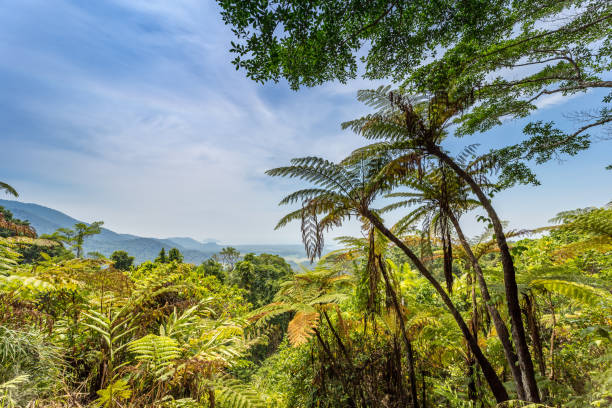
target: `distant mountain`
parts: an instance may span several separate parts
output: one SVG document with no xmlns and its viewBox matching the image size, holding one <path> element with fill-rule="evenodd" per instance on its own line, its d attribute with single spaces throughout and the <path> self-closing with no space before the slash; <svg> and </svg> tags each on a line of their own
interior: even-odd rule
<svg viewBox="0 0 612 408">
<path fill-rule="evenodd" d="M 258 254 L 267 253 L 280 255 L 295 263 L 304 261 L 306 256 L 303 247 L 299 245 L 220 245 L 213 239 L 207 239 L 206 242 L 201 242 L 189 237 L 175 237 L 162 239 L 141 237 L 129 234 L 120 234 L 102 227 L 102 232 L 86 239 L 84 246 L 84 253 L 97 251 L 109 257 L 115 250 L 124 250 L 134 257 L 137 263 L 155 259 L 162 248 L 169 249 L 175 247 L 183 253 L 186 262 L 198 264 L 207 259 L 214 254 L 220 252 L 224 246 L 233 246 L 243 254 L 251 252 Z M 60 228 L 71 228 L 80 221 L 56 210 L 36 204 L 0 199 L 0 205 L 12 212 L 15 218 L 29 221 L 39 234 L 50 234 Z"/>
</svg>

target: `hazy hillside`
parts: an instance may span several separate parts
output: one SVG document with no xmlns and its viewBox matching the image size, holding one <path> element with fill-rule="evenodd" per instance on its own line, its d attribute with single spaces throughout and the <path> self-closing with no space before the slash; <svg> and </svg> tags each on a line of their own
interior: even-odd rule
<svg viewBox="0 0 612 408">
<path fill-rule="evenodd" d="M 101 233 L 86 239 L 84 247 L 84 253 L 96 251 L 108 256 L 115 250 L 124 250 L 133 255 L 138 263 L 148 260 L 153 260 L 163 248 L 169 249 L 176 246 L 183 254 L 186 262 L 199 263 L 221 250 L 225 245 L 220 245 L 215 242 L 201 242 L 189 237 L 174 237 L 165 239 L 141 237 L 129 234 L 120 234 L 108 229 L 103 228 Z M 0 199 L 0 205 L 11 211 L 16 218 L 29 221 L 39 234 L 45 234 L 52 233 L 59 228 L 70 228 L 80 221 L 56 210 L 36 204 Z M 232 245 L 242 253 L 253 252 L 257 254 L 262 253 L 278 254 L 294 262 L 302 261 L 306 255 L 301 245 L 255 245 Z"/>
</svg>

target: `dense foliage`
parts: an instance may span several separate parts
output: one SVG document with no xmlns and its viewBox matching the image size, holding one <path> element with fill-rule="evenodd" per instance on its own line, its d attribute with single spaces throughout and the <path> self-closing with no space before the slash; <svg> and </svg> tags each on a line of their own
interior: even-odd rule
<svg viewBox="0 0 612 408">
<path fill-rule="evenodd" d="M 508 230 L 491 198 L 517 184 L 539 184 L 532 165 L 587 150 L 595 139 L 586 132 L 611 124 L 610 95 L 603 96 L 598 109 L 575 116 L 583 122 L 576 130 L 559 129 L 555 123 L 529 122 L 519 142 L 480 153 L 473 144 L 456 154 L 445 147 L 447 139 L 487 131 L 505 119 L 529 117 L 544 97 L 610 88 L 612 3 L 602 0 L 476 1 L 221 1 L 223 20 L 233 28 L 235 65 L 256 81 L 286 79 L 293 88 L 356 77 L 360 54 L 367 78 L 389 78 L 399 85 L 358 92 L 358 98 L 374 111 L 342 125 L 371 142 L 336 163 L 321 157 L 293 158 L 288 165 L 268 170 L 269 176 L 294 178 L 309 185 L 286 196 L 280 204 L 297 206 L 278 222 L 277 228 L 299 221 L 307 255 L 316 265 L 296 271 L 279 255 L 242 254 L 230 247 L 197 266 L 186 263 L 178 248 L 162 249 L 155 260 L 136 265 L 127 251 L 115 251 L 110 260 L 99 254 L 83 254 L 83 241 L 100 232 L 102 223 L 79 224 L 39 238 L 27 222 L 0 208 L 0 404 L 4 407 L 96 406 L 101 407 L 447 407 L 612 407 L 612 205 L 570 210 L 553 217 L 549 225 L 518 231 Z M 362 237 L 340 237 L 341 249 L 324 254 L 324 234 L 351 219 L 361 222 Z M 468 238 L 461 227 L 467 216 L 484 223 L 482 236 Z M 384 218 L 390 211 L 401 216 L 392 226 Z M 16 195 L 14 188 L 0 182 L 0 190 Z"/>
<path fill-rule="evenodd" d="M 464 343 L 469 379 L 479 372 L 496 404 L 506 404 L 513 399 L 537 404 L 542 402 L 559 404 L 548 384 L 542 383 L 543 363 L 540 331 L 530 310 L 537 303 L 524 292 L 524 267 L 510 243 L 520 233 L 507 230 L 491 198 L 516 184 L 539 184 L 532 166 L 565 156 L 575 156 L 598 139 L 591 132 L 609 135 L 611 89 L 611 2 L 595 0 L 549 1 L 334 1 L 297 2 L 292 0 L 231 2 L 219 0 L 224 21 L 231 26 L 236 41 L 231 44 L 236 69 L 244 69 L 248 77 L 261 82 L 287 80 L 293 89 L 357 77 L 360 57 L 366 79 L 392 79 L 399 89 L 390 86 L 358 92 L 358 99 L 375 109 L 372 113 L 342 125 L 373 142 L 355 151 L 338 164 L 321 157 L 294 158 L 288 165 L 267 171 L 269 175 L 296 178 L 312 184 L 287 196 L 280 203 L 302 206 L 281 219 L 278 228 L 293 220 L 301 222 L 303 242 L 311 259 L 321 255 L 324 233 L 354 217 L 360 219 L 369 242 L 366 267 L 369 290 L 366 312 L 376 311 L 375 288 L 384 278 L 387 302 L 396 315 L 407 363 L 408 390 L 395 401 L 375 399 L 377 405 L 428 405 L 426 394 L 419 396 L 413 343 L 407 334 L 400 299 L 386 271 L 383 247 L 391 244 L 428 283 L 443 310 L 451 316 Z M 551 96 L 563 98 L 583 91 L 602 98 L 598 108 L 572 114 L 580 125 L 571 131 L 552 122 L 530 122 L 513 142 L 499 141 L 494 149 L 480 155 L 476 145 L 467 145 L 461 153 L 449 151 L 445 140 L 490 130 L 506 119 L 527 117 Z M 497 282 L 491 275 L 481 248 L 472 248 L 461 227 L 461 219 L 476 208 L 486 215 L 476 215 L 491 228 L 493 238 L 487 249 L 496 251 Z M 569 297 L 596 287 L 610 288 L 604 283 L 592 284 L 547 277 L 542 269 L 542 276 L 529 283 L 548 290 L 554 287 Z M 480 312 L 492 326 L 508 368 L 500 373 L 479 332 Z M 464 300 L 456 297 L 457 265 L 471 274 L 473 313 L 465 316 Z M 343 378 L 347 405 L 369 407 L 371 391 L 346 390 L 355 378 Z M 467 405 L 490 404 L 487 396 L 478 393 L 476 382 L 468 380 Z M 381 215 L 388 211 L 406 211 L 397 225 L 387 225 Z M 417 227 L 422 244 L 414 248 L 406 239 Z M 551 361 L 554 357 L 556 313 L 552 310 Z M 378 199 L 382 197 L 401 200 L 381 208 Z M 609 291 L 603 288 L 598 297 L 609 304 Z M 588 213 L 607 218 L 607 209 Z M 348 370 L 334 369 L 336 380 Z M 308 327 L 319 321 L 309 314 Z M 501 286 L 503 305 L 496 301 Z M 610 402 L 605 399 L 591 402 L 596 405 Z M 434 248 L 441 252 L 437 263 Z M 319 341 L 324 351 L 330 348 Z"/>
<path fill-rule="evenodd" d="M 296 274 L 280 256 L 247 254 L 235 263 L 222 264 L 211 258 L 198 267 L 176 261 L 148 262 L 133 267 L 128 255 L 118 252 L 113 260 L 77 258 L 67 249 L 52 257 L 43 251 L 38 259 L 23 263 L 23 255 L 32 246 L 55 249 L 57 242 L 15 234 L 0 240 L 0 344 L 1 352 L 0 389 L 3 406 L 68 406 L 85 405 L 110 407 L 255 406 L 283 407 L 408 406 L 415 395 L 422 406 L 493 406 L 496 402 L 471 351 L 448 308 L 427 279 L 419 274 L 408 257 L 381 233 L 371 228 L 365 238 L 342 237 L 343 249 L 327 254 L 315 267 Z M 516 265 L 522 312 L 543 398 L 548 406 L 606 406 L 612 402 L 611 367 L 612 208 L 606 207 L 569 211 L 559 214 L 541 238 L 520 238 L 533 232 L 517 232 L 510 248 Z M 511 375 L 489 307 L 504 304 L 503 274 L 491 229 L 469 244 L 489 286 L 487 303 L 473 266 L 454 230 L 450 239 L 453 257 L 449 296 L 477 339 L 480 348 L 514 399 Z M 444 247 L 431 230 L 423 234 L 404 228 L 401 240 L 420 255 L 437 280 L 445 281 Z M 508 317 L 500 307 L 501 319 L 508 325 Z M 418 203 L 426 202 L 421 192 Z"/>
</svg>

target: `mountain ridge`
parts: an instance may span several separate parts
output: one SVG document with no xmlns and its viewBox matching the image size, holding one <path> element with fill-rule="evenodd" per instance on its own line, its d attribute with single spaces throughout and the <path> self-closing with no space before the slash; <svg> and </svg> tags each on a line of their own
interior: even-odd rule
<svg viewBox="0 0 612 408">
<path fill-rule="evenodd" d="M 139 263 L 149 260 L 154 260 L 163 247 L 167 250 L 174 247 L 180 250 L 186 262 L 199 264 L 227 246 L 232 246 L 242 253 L 267 253 L 279 255 L 295 262 L 300 262 L 304 260 L 306 255 L 302 246 L 289 244 L 271 245 L 254 244 L 250 245 L 220 245 L 212 239 L 202 242 L 190 237 L 180 237 L 158 238 L 142 237 L 131 234 L 118 233 L 106 228 L 102 228 L 101 233 L 87 238 L 83 246 L 84 253 L 99 252 L 108 257 L 116 250 L 126 250 Z M 72 228 L 75 223 L 83 222 L 58 210 L 35 203 L 25 203 L 20 201 L 0 199 L 0 205 L 12 212 L 15 218 L 29 221 L 31 226 L 35 228 L 39 235 L 52 233 L 59 228 Z"/>
</svg>

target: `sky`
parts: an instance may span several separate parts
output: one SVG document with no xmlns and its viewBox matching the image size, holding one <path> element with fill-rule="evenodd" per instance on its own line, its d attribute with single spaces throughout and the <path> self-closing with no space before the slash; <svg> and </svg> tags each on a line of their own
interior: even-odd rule
<svg viewBox="0 0 612 408">
<path fill-rule="evenodd" d="M 235 244 L 294 244 L 300 241 L 299 224 L 275 231 L 273 226 L 290 208 L 276 205 L 285 195 L 297 189 L 295 181 L 267 177 L 264 170 L 286 164 L 290 158 L 312 155 L 338 160 L 366 142 L 350 132 L 340 130 L 340 123 L 370 112 L 355 99 L 357 90 L 381 85 L 358 79 L 345 84 L 333 83 L 294 92 L 284 83 L 263 85 L 250 81 L 230 64 L 231 30 L 223 24 L 216 3 L 204 0 L 119 0 L 91 1 L 5 0 L 0 10 L 0 178 L 20 191 L 19 200 L 48 206 L 87 222 L 103 220 L 106 227 L 117 232 L 153 237 L 186 236 Z M 542 186 L 518 187 L 497 196 L 493 202 L 512 229 L 542 226 L 559 211 L 588 206 L 601 206 L 612 200 L 612 172 L 603 169 L 612 162 L 612 142 L 602 142 L 577 157 L 536 167 Z M 553 120 L 569 131 L 577 126 L 566 116 L 574 111 L 595 108 L 602 96 L 590 93 L 568 98 L 551 97 L 541 102 L 542 107 L 530 120 Z M 486 134 L 447 142 L 451 152 L 476 141 L 482 144 L 483 151 L 520 138 L 525 121 L 510 121 Z M 351 223 L 328 236 L 360 234 L 358 224 Z M 478 234 L 483 227 L 468 219 L 464 222 L 468 234 Z"/>
</svg>

